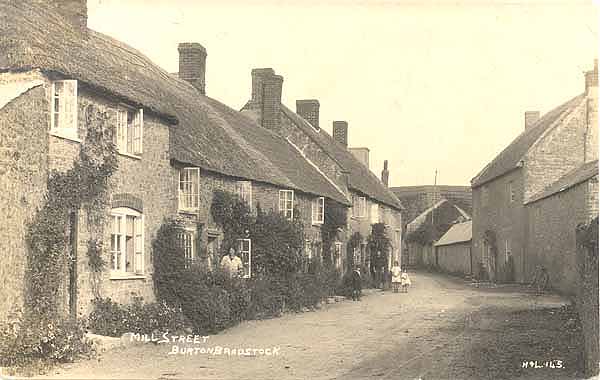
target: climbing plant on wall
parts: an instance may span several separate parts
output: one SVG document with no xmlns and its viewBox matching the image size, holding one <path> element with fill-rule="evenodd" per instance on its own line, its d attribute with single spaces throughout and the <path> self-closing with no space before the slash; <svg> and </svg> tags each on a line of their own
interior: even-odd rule
<svg viewBox="0 0 600 380">
<path fill-rule="evenodd" d="M 333 262 L 332 253 L 332 246 L 338 234 L 338 230 L 346 226 L 347 220 L 347 208 L 336 202 L 325 198 L 325 205 L 324 222 L 321 227 L 321 232 L 323 256 L 323 262 L 325 266 L 331 266 Z"/>
<path fill-rule="evenodd" d="M 92 237 L 88 243 L 89 265 L 96 271 L 102 270 L 104 263 L 101 257 L 102 238 L 108 181 L 111 175 L 116 171 L 118 164 L 116 150 L 113 140 L 113 128 L 109 125 L 107 114 L 91 104 L 85 108 L 85 122 L 86 138 L 80 148 L 79 159 L 75 161 L 72 167 L 64 172 L 54 171 L 49 174 L 46 197 L 43 205 L 27 228 L 26 239 L 28 243 L 25 298 L 26 312 L 37 317 L 51 319 L 60 315 L 59 295 L 69 259 L 67 247 L 70 213 L 85 209 Z"/>
</svg>

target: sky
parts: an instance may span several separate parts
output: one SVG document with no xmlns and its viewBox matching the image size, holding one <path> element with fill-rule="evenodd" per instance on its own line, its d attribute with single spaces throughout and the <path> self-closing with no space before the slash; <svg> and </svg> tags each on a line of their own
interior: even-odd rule
<svg viewBox="0 0 600 380">
<path fill-rule="evenodd" d="M 390 186 L 433 184 L 437 169 L 437 184 L 468 185 L 473 177 L 524 129 L 524 111 L 537 110 L 543 114 L 584 91 L 584 71 L 590 70 L 598 53 L 598 6 L 588 1 L 418 1 L 298 0 L 224 1 L 88 0 L 88 27 L 132 45 L 170 73 L 178 71 L 178 42 L 200 42 L 207 50 L 206 94 L 239 110 L 251 96 L 251 68 L 271 67 L 284 78 L 282 102 L 294 111 L 296 99 L 318 99 L 320 103 L 320 126 L 331 133 L 332 120 L 347 120 L 349 147 L 369 147 L 371 170 L 379 176 L 385 159 L 389 160 Z"/>
</svg>

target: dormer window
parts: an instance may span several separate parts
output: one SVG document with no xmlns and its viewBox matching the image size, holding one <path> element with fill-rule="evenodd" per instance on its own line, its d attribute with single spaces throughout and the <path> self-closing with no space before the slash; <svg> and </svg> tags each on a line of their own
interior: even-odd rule
<svg viewBox="0 0 600 380">
<path fill-rule="evenodd" d="M 242 201 L 247 204 L 247 205 L 251 210 L 252 206 L 252 182 L 250 181 L 237 181 L 236 184 L 236 192 Z"/>
<path fill-rule="evenodd" d="M 136 110 L 122 107 L 117 110 L 116 144 L 119 152 L 123 154 L 140 155 L 142 152 L 143 122 L 143 109 Z"/>
<path fill-rule="evenodd" d="M 352 213 L 353 217 L 359 218 L 363 218 L 366 217 L 367 206 L 366 197 L 354 196 L 352 198 L 353 202 Z"/>
<path fill-rule="evenodd" d="M 64 137 L 78 139 L 77 122 L 77 80 L 61 80 L 52 82 L 51 126 L 51 133 Z"/>
</svg>

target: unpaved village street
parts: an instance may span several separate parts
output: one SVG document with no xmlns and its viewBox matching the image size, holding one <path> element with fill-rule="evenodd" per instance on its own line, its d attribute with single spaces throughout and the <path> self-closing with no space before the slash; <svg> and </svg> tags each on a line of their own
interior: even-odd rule
<svg viewBox="0 0 600 380">
<path fill-rule="evenodd" d="M 408 294 L 371 291 L 359 302 L 346 301 L 325 306 L 322 310 L 297 314 L 288 314 L 276 319 L 246 322 L 209 338 L 204 346 L 271 348 L 280 347 L 279 356 L 168 355 L 172 345 L 147 343 L 117 349 L 103 354 L 100 359 L 86 360 L 54 370 L 43 378 L 180 379 L 481 379 L 545 379 L 576 378 L 578 356 L 575 348 L 580 341 L 577 328 L 569 329 L 571 322 L 560 298 L 555 296 L 537 297 L 516 287 L 481 289 L 456 279 L 423 272 L 412 273 L 413 286 Z M 522 361 L 535 361 L 542 367 L 545 361 L 561 360 L 563 368 L 522 368 Z"/>
</svg>

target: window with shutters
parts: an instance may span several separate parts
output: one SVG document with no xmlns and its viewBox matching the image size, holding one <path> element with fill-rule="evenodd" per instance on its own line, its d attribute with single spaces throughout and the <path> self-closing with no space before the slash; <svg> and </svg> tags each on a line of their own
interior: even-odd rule
<svg viewBox="0 0 600 380">
<path fill-rule="evenodd" d="M 323 224 L 324 222 L 324 197 L 319 197 L 312 200 L 312 223 L 315 224 Z"/>
<path fill-rule="evenodd" d="M 117 123 L 115 141 L 119 153 L 138 156 L 142 154 L 143 132 L 143 109 L 134 110 L 122 107 L 117 110 Z"/>
<path fill-rule="evenodd" d="M 143 215 L 139 212 L 135 210 L 127 208 L 113 208 L 111 212 L 111 276 L 128 276 L 143 275 L 144 271 L 144 222 Z"/>
<path fill-rule="evenodd" d="M 279 211 L 283 216 L 289 220 L 293 219 L 294 194 L 294 190 L 279 190 Z"/>
<path fill-rule="evenodd" d="M 252 208 L 252 182 L 250 181 L 237 181 L 236 184 L 236 192 L 241 199 L 247 204 L 250 209 Z"/>
<path fill-rule="evenodd" d="M 50 132 L 60 136 L 74 139 L 78 139 L 77 120 L 77 80 L 60 80 L 52 83 L 52 92 Z"/>
<path fill-rule="evenodd" d="M 194 212 L 199 209 L 199 188 L 200 168 L 189 167 L 180 169 L 179 174 L 179 211 L 189 211 Z"/>
</svg>

